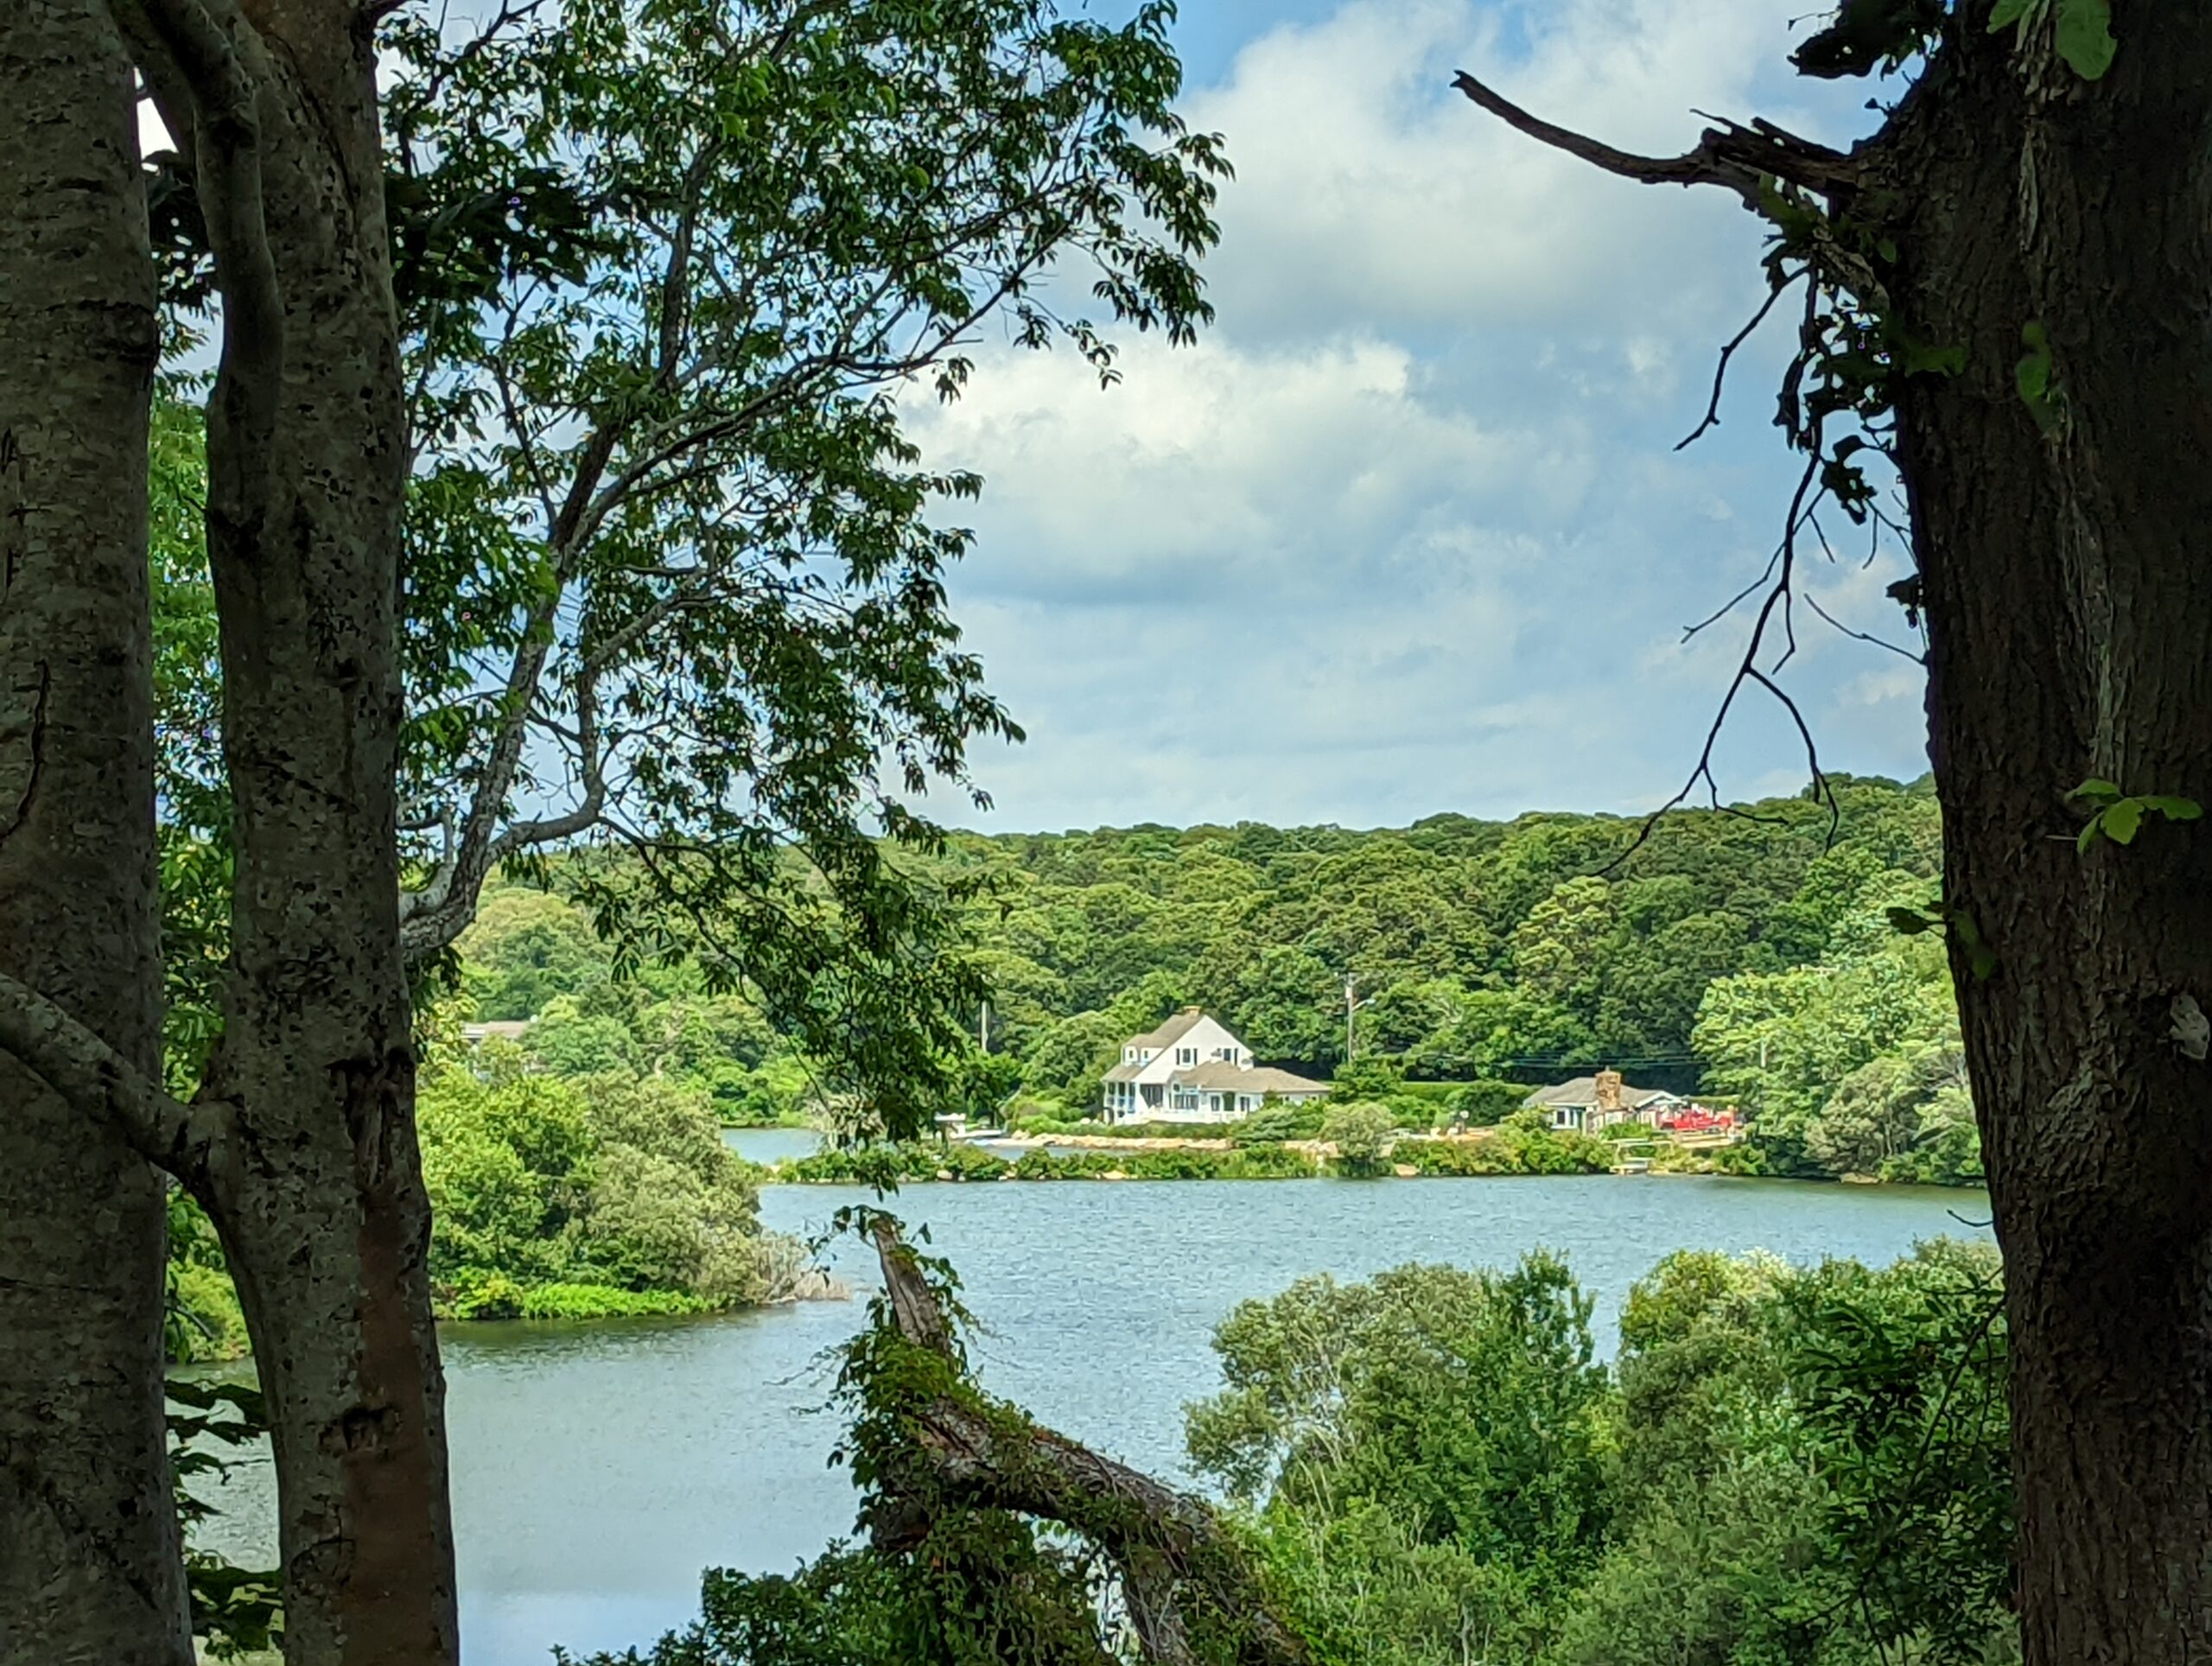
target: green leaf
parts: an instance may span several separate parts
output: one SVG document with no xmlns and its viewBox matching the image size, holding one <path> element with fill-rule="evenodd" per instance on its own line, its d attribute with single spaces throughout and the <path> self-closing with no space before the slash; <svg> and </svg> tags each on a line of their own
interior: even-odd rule
<svg viewBox="0 0 2212 1666">
<path fill-rule="evenodd" d="M 1902 934 L 1913 935 L 1923 934 L 1939 922 L 1915 908 L 1891 906 L 1885 910 L 1887 919 L 1894 929 Z"/>
<path fill-rule="evenodd" d="M 2196 801 L 2184 798 L 2167 796 L 2146 796 L 2139 800 L 2146 810 L 2154 811 L 2173 822 L 2192 822 L 2202 818 L 2203 807 Z"/>
<path fill-rule="evenodd" d="M 2110 0 L 2057 0 L 2056 48 L 2059 56 L 2086 80 L 2094 81 L 2101 79 L 2110 67 L 2117 50 L 2117 42 L 2110 30 Z"/>
<path fill-rule="evenodd" d="M 1998 0 L 1988 22 L 1987 29 L 1993 33 L 2013 22 L 2019 21 L 2029 8 L 2031 0 Z"/>
<path fill-rule="evenodd" d="M 2139 830 L 2144 812 L 2144 801 L 2134 798 L 2121 798 L 2107 808 L 2097 819 L 2105 835 L 2120 845 L 2131 844 Z"/>
<path fill-rule="evenodd" d="M 2071 791 L 2068 797 L 2095 804 L 2109 804 L 2116 801 L 2123 796 L 2117 784 L 2098 778 L 2090 778 Z"/>
<path fill-rule="evenodd" d="M 2077 853 L 2086 854 L 2101 833 L 2102 817 L 2101 813 L 2089 820 L 2081 830 L 2076 841 Z"/>
</svg>

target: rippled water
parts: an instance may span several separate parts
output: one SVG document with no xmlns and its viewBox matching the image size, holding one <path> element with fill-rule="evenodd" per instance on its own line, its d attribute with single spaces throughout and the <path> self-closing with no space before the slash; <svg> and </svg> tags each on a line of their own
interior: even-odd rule
<svg viewBox="0 0 2212 1666">
<path fill-rule="evenodd" d="M 1180 1407 L 1216 1388 L 1210 1329 L 1240 1299 L 1270 1294 L 1309 1272 L 1357 1277 L 1410 1260 L 1499 1264 L 1540 1243 L 1564 1252 L 1597 1298 L 1603 1345 L 1611 1347 L 1618 1302 L 1631 1281 L 1675 1247 L 1764 1248 L 1801 1262 L 1836 1255 L 1885 1262 L 1928 1236 L 1970 1233 L 1984 1206 L 1978 1194 L 1662 1177 L 1465 1180 L 1005 1184 L 916 1187 L 897 1205 L 957 1265 L 986 1333 L 975 1350 L 986 1383 L 1062 1429 L 1141 1466 L 1180 1477 Z M 820 1409 L 830 1384 L 826 1357 L 861 1319 L 858 1301 L 682 1321 L 448 1326 L 446 1332 L 466 1655 L 472 1666 L 543 1666 L 555 1642 L 575 1650 L 642 1643 L 692 1614 L 702 1567 L 785 1569 L 851 1528 L 852 1495 L 842 1475 L 826 1467 L 836 1427 Z M 844 1188 L 770 1187 L 762 1196 L 767 1225 L 810 1232 L 865 1192 Z M 231 1496 L 241 1508 L 265 1510 L 266 1466 L 243 1472 Z M 845 1275 L 864 1285 L 874 1263 L 850 1246 L 836 1252 Z"/>
</svg>

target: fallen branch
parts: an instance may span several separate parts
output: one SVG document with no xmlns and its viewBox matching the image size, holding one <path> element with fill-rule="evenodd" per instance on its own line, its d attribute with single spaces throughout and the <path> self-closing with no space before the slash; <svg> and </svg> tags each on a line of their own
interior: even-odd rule
<svg viewBox="0 0 2212 1666">
<path fill-rule="evenodd" d="M 1130 1625 L 1147 1660 L 1160 1666 L 1201 1666 L 1196 1635 L 1227 1634 L 1236 1666 L 1309 1666 L 1306 1648 L 1274 1612 L 1249 1561 L 1210 1506 L 971 1392 L 946 1392 L 906 1415 L 912 1446 L 870 1506 L 867 1523 L 876 1547 L 896 1555 L 918 1548 L 943 1506 L 1001 1510 L 1061 1524 L 1097 1548 L 1118 1571 Z M 952 1329 L 936 1293 L 891 1218 L 878 1215 L 868 1224 L 883 1275 L 887 1310 L 904 1341 L 957 1362 Z"/>
</svg>

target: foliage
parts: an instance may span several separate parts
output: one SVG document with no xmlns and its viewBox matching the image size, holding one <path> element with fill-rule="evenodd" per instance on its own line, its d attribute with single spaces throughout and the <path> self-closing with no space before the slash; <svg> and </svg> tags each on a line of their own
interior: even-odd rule
<svg viewBox="0 0 2212 1666">
<path fill-rule="evenodd" d="M 2202 819 L 2202 806 L 2194 799 L 2168 795 L 2126 795 L 2112 782 L 2094 779 L 2084 782 L 2069 796 L 2090 807 L 2092 812 L 2078 836 L 2077 848 L 2085 854 L 2101 836 L 2121 847 L 2133 843 L 2147 817 L 2154 815 L 2177 824 Z"/>
<path fill-rule="evenodd" d="M 1567 1569 L 1584 1561 L 1602 1534 L 1604 1475 L 1611 1440 L 1605 1373 L 1594 1364 L 1589 1302 L 1558 1258 L 1535 1251 L 1509 1274 L 1409 1266 L 1349 1287 L 1325 1276 L 1303 1280 L 1271 1301 L 1242 1303 L 1215 1332 L 1228 1391 L 1190 1411 L 1187 1435 L 1193 1465 L 1243 1500 L 1268 1497 L 1287 1509 L 1335 1512 L 1356 1506 L 1379 1506 L 1420 1542 L 1452 1541 L 1485 1558 L 1533 1568 Z"/>
<path fill-rule="evenodd" d="M 1832 928 L 1826 954 L 1820 961 L 1777 973 L 1748 975 L 1717 981 L 1706 992 L 1695 1032 L 1696 1046 L 1710 1061 L 1707 1086 L 1750 1113 L 1763 1149 L 1777 1167 L 1795 1171 L 1961 1184 L 1979 1182 L 1980 1167 L 1950 975 L 1942 945 L 1931 935 L 1898 934 L 1887 922 L 1904 877 L 1878 874 L 1870 877 Z"/>
<path fill-rule="evenodd" d="M 1122 1042 L 1182 1005 L 1204 1001 L 1249 1041 L 1294 1032 L 1293 1002 L 1305 1001 L 1320 1057 L 1285 1059 L 1309 1071 L 1334 1067 L 1338 1099 L 1382 1103 L 1401 1127 L 1497 1126 L 1516 1113 L 1529 1087 L 1491 1073 L 1510 1067 L 1541 1082 L 1611 1062 L 1637 1083 L 1732 1098 L 1757 1117 L 1764 1151 L 1713 1156 L 1713 1165 L 1803 1173 L 1865 1172 L 1894 1179 L 1971 1183 L 1980 1174 L 1971 1116 L 1955 1073 L 1955 1021 L 1939 943 L 1899 941 L 1885 912 L 1926 896 L 1935 875 L 1936 808 L 1923 787 L 1844 782 L 1844 837 L 1823 849 L 1824 824 L 1803 799 L 1770 804 L 1780 826 L 1685 811 L 1606 876 L 1630 825 L 1610 817 L 1544 816 L 1497 825 L 1445 816 L 1402 830 L 1147 829 L 1057 836 L 956 836 L 932 882 L 976 893 L 959 930 L 992 986 L 991 1053 L 957 1037 L 938 1058 L 945 1107 L 1044 1134 L 1116 1132 L 1086 1116 Z M 661 1076 L 709 1093 L 726 1122 L 828 1122 L 868 1132 L 829 1068 L 741 990 L 717 994 L 697 963 L 627 963 L 555 865 L 552 892 L 495 887 L 461 946 L 462 985 L 479 1016 L 534 1020 L 522 1045 L 539 1066 L 564 1077 L 624 1070 Z M 1341 944 L 1374 993 L 1361 1008 L 1363 1057 L 1340 1066 L 1341 1025 L 1325 1025 L 1341 982 L 1256 997 L 1258 968 Z M 1854 1071 L 1886 1057 L 1925 1090 L 1886 1110 L 1875 1137 Z M 1255 1126 L 1180 1130 L 1266 1144 L 1319 1135 L 1319 1115 L 1262 1111 Z M 1501 1172 L 1577 1172 L 1555 1147 L 1535 1147 Z M 1408 1080 L 1439 1070 L 1463 1080 Z"/>
<path fill-rule="evenodd" d="M 982 485 L 958 467 L 926 467 L 901 426 L 900 398 L 917 387 L 957 397 L 976 334 L 993 323 L 1032 348 L 1062 341 L 1110 380 L 1117 327 L 1190 340 L 1209 317 L 1195 264 L 1211 245 L 1220 146 L 1175 114 L 1181 74 L 1156 0 L 1116 25 L 1064 16 L 1052 0 L 876 1 L 827 8 L 786 0 L 556 0 L 467 20 L 407 7 L 384 29 L 396 66 L 385 101 L 403 320 L 421 460 L 409 499 L 404 773 L 417 873 L 403 907 L 410 950 L 433 953 L 468 924 L 481 882 L 501 862 L 556 879 L 624 967 L 690 961 L 711 994 L 743 993 L 830 1085 L 896 1133 L 927 1127 L 981 991 L 946 935 L 954 894 L 924 871 L 942 837 L 912 805 L 933 783 L 986 802 L 966 773 L 973 739 L 1019 736 L 948 614 L 944 581 L 970 539 L 950 518 Z"/>
<path fill-rule="evenodd" d="M 1404 1140 L 1393 1151 L 1395 1161 L 1415 1168 L 1422 1176 L 1542 1175 L 1560 1176 L 1608 1173 L 1616 1160 L 1606 1141 L 1580 1133 L 1508 1124 L 1489 1137 L 1473 1139 Z"/>
<path fill-rule="evenodd" d="M 1396 1121 L 1387 1108 L 1380 1104 L 1354 1103 L 1333 1107 L 1324 1121 L 1320 1137 L 1336 1147 L 1338 1172 L 1353 1176 L 1371 1175 L 1386 1171 Z"/>
<path fill-rule="evenodd" d="M 1159 1149 L 1027 1151 L 1012 1161 L 962 1141 L 925 1141 L 846 1147 L 825 1150 L 771 1170 L 772 1178 L 802 1183 L 864 1185 L 887 1191 L 907 1183 L 1018 1180 L 1045 1182 L 1106 1180 L 1162 1180 L 1312 1179 L 1317 1173 L 1314 1159 L 1280 1145 L 1255 1145 L 1227 1149 L 1173 1146 Z"/>
<path fill-rule="evenodd" d="M 1343 1064 L 1343 976 L 1359 980 L 1358 1061 L 1341 1084 L 1343 1097 L 1390 1103 L 1416 1079 L 1551 1081 L 1611 1063 L 1640 1084 L 1694 1091 L 1703 1065 L 1691 1039 L 1707 989 L 1719 980 L 1817 963 L 1863 892 L 1923 893 L 1937 874 L 1938 817 L 1928 787 L 1858 779 L 1838 785 L 1845 821 L 1832 849 L 1821 807 L 1795 798 L 1747 807 L 1758 817 L 1685 811 L 1626 856 L 1637 824 L 1618 817 L 1536 814 L 1499 823 L 1442 815 L 1402 830 L 1142 827 L 1065 835 L 954 836 L 947 870 L 979 887 L 965 927 L 993 987 L 994 1042 L 1022 1059 L 1028 1089 L 1088 1107 L 1121 1042 L 1187 1003 L 1215 1012 L 1263 1059 L 1325 1078 Z M 1478 1099 L 1478 1122 L 1502 1118 L 1526 1094 L 1491 1088 Z"/>
<path fill-rule="evenodd" d="M 166 1385 L 168 1435 L 177 1513 L 187 1536 L 185 1560 L 193 1637 L 209 1658 L 222 1661 L 274 1650 L 281 1640 L 283 1628 L 279 1574 L 275 1570 L 246 1571 L 192 1542 L 193 1529 L 215 1510 L 190 1490 L 194 1477 L 222 1475 L 226 1466 L 216 1449 L 257 1445 L 269 1435 L 265 1409 L 258 1390 L 237 1382 L 171 1379 Z"/>
<path fill-rule="evenodd" d="M 1940 1243 L 1882 1272 L 1841 1262 L 1800 1271 L 1770 1257 L 1677 1252 L 1631 1289 L 1621 1317 L 1621 1353 L 1610 1369 L 1592 1363 L 1587 1300 L 1557 1262 L 1539 1253 L 1506 1274 L 1410 1267 L 1352 1286 L 1319 1277 L 1236 1310 L 1216 1335 L 1226 1389 L 1188 1414 L 1192 1461 L 1248 1506 L 1247 1530 L 1323 1661 L 1403 1663 L 1496 1658 L 1560 1666 L 1873 1666 L 1905 1660 L 1956 1666 L 2017 1658 L 2009 1612 L 2010 1476 L 2003 1407 L 2004 1345 L 1993 1253 Z"/>
<path fill-rule="evenodd" d="M 1295 1103 L 1264 1101 L 1260 1108 L 1227 1129 L 1230 1138 L 1237 1144 L 1279 1143 L 1294 1140 L 1320 1139 L 1328 1112 L 1323 1104 L 1311 1101 Z"/>
<path fill-rule="evenodd" d="M 1446 1102 L 1454 1120 L 1468 1126 L 1480 1127 L 1493 1126 L 1520 1110 L 1531 1090 L 1521 1083 L 1494 1080 L 1479 1080 L 1458 1085 Z"/>
<path fill-rule="evenodd" d="M 425 1177 L 434 1209 L 430 1267 L 442 1310 L 460 1318 L 585 1317 L 696 1311 L 768 1298 L 770 1250 L 758 1226 L 756 1194 L 747 1168 L 727 1149 L 704 1096 L 664 1079 L 608 1074 L 574 1082 L 514 1067 L 494 1054 L 485 1077 L 450 1062 L 425 1077 L 418 1111 Z"/>
</svg>

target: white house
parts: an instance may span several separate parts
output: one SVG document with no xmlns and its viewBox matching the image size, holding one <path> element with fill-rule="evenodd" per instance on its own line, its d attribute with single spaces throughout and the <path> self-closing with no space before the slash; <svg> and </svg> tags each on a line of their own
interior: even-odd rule
<svg viewBox="0 0 2212 1666">
<path fill-rule="evenodd" d="M 1631 1122 L 1654 1126 L 1666 1111 L 1681 1107 L 1687 1102 L 1664 1091 L 1635 1088 L 1625 1084 L 1619 1071 L 1608 1069 L 1554 1086 L 1535 1090 L 1524 1101 L 1524 1107 L 1549 1110 L 1553 1129 L 1595 1133 L 1612 1124 Z"/>
<path fill-rule="evenodd" d="M 1218 1021 L 1195 1007 L 1184 1009 L 1155 1030 L 1125 1041 L 1121 1059 L 1104 1077 L 1102 1110 L 1107 1122 L 1159 1121 L 1226 1122 L 1247 1116 L 1271 1096 L 1281 1103 L 1297 1103 L 1325 1097 L 1329 1087 L 1281 1070 L 1255 1066 L 1249 1049 Z"/>
</svg>

